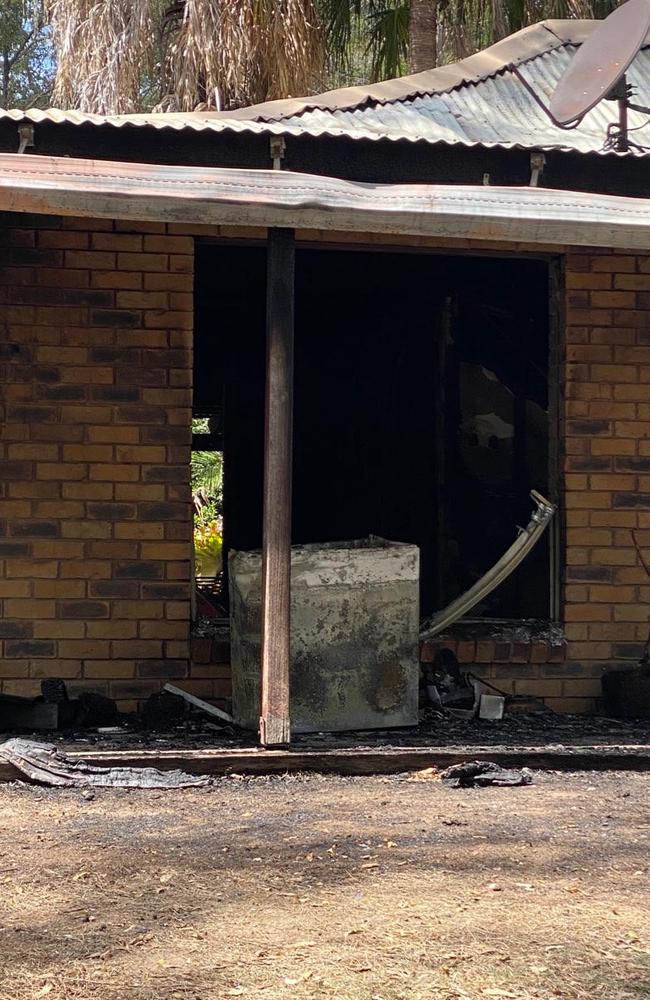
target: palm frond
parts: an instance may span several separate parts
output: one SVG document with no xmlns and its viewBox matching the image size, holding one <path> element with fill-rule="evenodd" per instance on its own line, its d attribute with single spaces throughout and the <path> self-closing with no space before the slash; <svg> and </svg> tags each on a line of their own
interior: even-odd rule
<svg viewBox="0 0 650 1000">
<path fill-rule="evenodd" d="M 409 7 L 405 4 L 384 6 L 374 1 L 368 14 L 368 33 L 367 52 L 371 61 L 371 79 L 375 81 L 399 76 L 406 70 L 408 54 L 409 30 Z"/>
<path fill-rule="evenodd" d="M 311 0 L 184 0 L 174 4 L 168 14 L 168 30 L 165 60 L 165 110 L 191 110 L 199 103 L 212 108 L 229 108 L 308 92 L 320 74 L 323 62 L 322 32 Z"/>
<path fill-rule="evenodd" d="M 45 8 L 51 24 L 52 36 L 57 58 L 57 69 L 53 97 L 54 103 L 66 108 L 74 108 L 101 113 L 127 113 L 137 109 L 142 69 L 150 54 L 152 37 L 151 0 L 45 0 Z"/>
</svg>

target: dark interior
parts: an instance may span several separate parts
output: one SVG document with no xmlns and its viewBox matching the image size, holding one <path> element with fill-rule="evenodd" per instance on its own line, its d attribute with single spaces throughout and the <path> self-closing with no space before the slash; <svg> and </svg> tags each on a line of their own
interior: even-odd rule
<svg viewBox="0 0 650 1000">
<path fill-rule="evenodd" d="M 548 266 L 544 261 L 307 247 L 296 250 L 296 295 L 293 542 L 300 543 L 359 538 L 372 534 L 419 544 L 421 551 L 422 613 L 425 617 L 464 591 L 500 557 L 531 514 L 530 488 L 549 493 L 548 355 L 549 347 Z M 196 285 L 195 414 L 216 415 L 224 430 L 224 548 L 249 549 L 261 546 L 265 337 L 265 250 L 264 246 L 203 245 L 198 249 Z M 545 540 L 477 612 L 486 618 L 549 618 L 549 552 Z"/>
</svg>

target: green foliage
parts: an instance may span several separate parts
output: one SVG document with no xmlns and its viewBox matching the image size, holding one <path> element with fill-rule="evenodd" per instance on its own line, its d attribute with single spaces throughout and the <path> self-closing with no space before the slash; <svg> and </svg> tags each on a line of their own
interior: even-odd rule
<svg viewBox="0 0 650 1000">
<path fill-rule="evenodd" d="M 216 577 L 221 573 L 223 566 L 223 542 L 221 522 L 218 518 L 205 523 L 195 524 L 194 531 L 195 574 L 200 577 Z"/>
<path fill-rule="evenodd" d="M 193 451 L 191 458 L 191 480 L 193 493 L 203 492 L 207 503 L 220 507 L 222 496 L 223 470 L 223 457 L 221 452 L 211 452 Z"/>
<path fill-rule="evenodd" d="M 217 577 L 222 571 L 222 543 L 223 457 L 221 452 L 192 451 L 191 460 L 191 479 L 195 510 L 194 523 L 194 536 L 195 570 L 197 577 Z M 208 418 L 192 420 L 192 433 L 206 433 L 210 430 Z"/>
<path fill-rule="evenodd" d="M 23 0 L 0 0 L 0 107 L 47 107 L 53 82 L 55 66 L 50 34 L 39 4 L 30 4 Z"/>
<path fill-rule="evenodd" d="M 336 86 L 397 76 L 406 71 L 408 50 L 408 27 L 409 11 L 408 2 L 396 3 L 392 0 L 317 0 L 317 9 L 322 21 L 326 44 L 327 65 L 331 84 Z"/>
</svg>

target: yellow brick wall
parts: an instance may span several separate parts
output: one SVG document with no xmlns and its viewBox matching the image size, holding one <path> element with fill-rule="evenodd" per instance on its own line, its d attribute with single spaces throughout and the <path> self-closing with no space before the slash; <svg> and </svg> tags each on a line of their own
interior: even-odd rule
<svg viewBox="0 0 650 1000">
<path fill-rule="evenodd" d="M 191 502 L 189 478 L 193 304 L 193 238 L 168 232 L 164 225 L 4 215 L 0 219 L 0 302 L 2 385 L 0 476 L 0 638 L 0 689 L 5 693 L 38 694 L 42 677 L 64 676 L 72 693 L 90 689 L 108 694 L 130 708 L 168 679 L 188 676 L 190 602 Z"/>
</svg>

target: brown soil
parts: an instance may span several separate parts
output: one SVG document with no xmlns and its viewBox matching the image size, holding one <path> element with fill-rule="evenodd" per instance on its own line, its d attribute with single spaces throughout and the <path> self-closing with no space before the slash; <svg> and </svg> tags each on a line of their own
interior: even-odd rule
<svg viewBox="0 0 650 1000">
<path fill-rule="evenodd" d="M 428 775 L 361 778 L 324 777 L 224 778 L 208 789 L 185 792 L 98 791 L 90 801 L 79 793 L 16 785 L 0 787 L 0 1000 L 216 1000 L 237 996 L 267 1000 L 326 998 L 349 1000 L 480 1000 L 484 998 L 634 1000 L 650 997 L 650 930 L 647 917 L 650 774 L 539 774 L 531 787 L 452 791 Z"/>
</svg>

